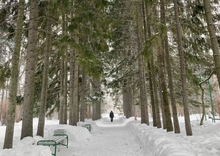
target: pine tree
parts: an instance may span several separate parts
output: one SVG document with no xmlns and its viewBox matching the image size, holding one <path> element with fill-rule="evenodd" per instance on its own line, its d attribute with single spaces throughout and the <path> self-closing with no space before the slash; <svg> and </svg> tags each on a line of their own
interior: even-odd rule
<svg viewBox="0 0 220 156">
<path fill-rule="evenodd" d="M 49 56 L 51 52 L 51 17 L 48 17 L 50 4 L 48 3 L 50 2 L 46 2 L 46 21 L 47 21 L 46 26 L 46 37 L 45 46 L 43 52 L 44 50 L 43 65 L 44 69 L 43 70 L 43 78 L 42 82 L 41 91 L 40 104 L 41 102 L 38 118 L 39 118 L 37 131 L 37 135 L 42 136 L 43 138 L 44 134 L 45 116 L 46 110 L 47 96 L 48 84 L 48 80 L 49 62 Z"/>
<path fill-rule="evenodd" d="M 216 31 L 214 24 L 211 12 L 211 9 L 210 0 L 203 0 L 204 7 L 205 9 L 205 13 L 207 24 L 208 29 L 211 43 L 211 47 L 213 52 L 214 61 L 215 65 L 215 69 L 217 77 L 219 84 L 220 87 L 220 55 L 219 44 L 217 39 L 215 29 Z"/>
<path fill-rule="evenodd" d="M 170 58 L 168 40 L 167 29 L 163 30 L 165 31 L 164 33 L 162 43 L 163 41 L 163 46 L 165 58 L 167 72 L 168 74 L 168 80 L 169 86 L 168 84 L 170 91 L 170 99 L 172 108 L 173 116 L 174 129 L 175 133 L 180 133 L 180 130 L 178 118 L 176 104 L 174 95 L 173 84 L 173 80 L 172 76 Z M 165 9 L 165 4 L 164 0 L 160 0 L 161 19 L 161 23 L 165 26 L 166 26 L 166 22 Z"/>
<path fill-rule="evenodd" d="M 38 17 L 38 0 L 32 0 L 30 4 L 30 17 L 28 33 L 28 41 L 26 67 L 25 74 L 26 72 L 25 79 L 25 84 L 24 97 L 23 114 L 23 118 L 21 134 L 21 139 L 28 136 L 33 136 L 33 113 L 34 93 L 34 83 L 36 60 L 37 35 Z"/>
<path fill-rule="evenodd" d="M 179 15 L 178 8 L 177 0 L 173 0 L 174 5 L 175 17 L 176 26 L 177 32 L 177 36 L 178 48 L 180 59 L 181 76 L 182 84 L 182 91 L 184 110 L 184 115 L 185 123 L 186 135 L 190 136 L 191 134 L 192 136 L 192 131 L 190 121 L 189 111 L 188 104 L 188 97 L 187 86 L 186 79 L 185 62 L 184 53 L 182 45 L 182 36 L 181 27 L 179 19 Z"/>
<path fill-rule="evenodd" d="M 19 6 L 18 13 L 17 21 L 17 25 L 15 33 L 15 41 L 14 52 L 12 58 L 12 71 L 10 88 L 8 113 L 7 120 L 7 125 L 5 134 L 4 147 L 2 148 L 12 148 L 13 144 L 14 129 L 15 113 L 16 102 L 17 92 L 18 81 L 19 69 L 19 62 L 21 43 L 22 38 L 23 20 L 24 12 L 25 2 L 24 0 L 20 0 L 18 6 Z"/>
</svg>

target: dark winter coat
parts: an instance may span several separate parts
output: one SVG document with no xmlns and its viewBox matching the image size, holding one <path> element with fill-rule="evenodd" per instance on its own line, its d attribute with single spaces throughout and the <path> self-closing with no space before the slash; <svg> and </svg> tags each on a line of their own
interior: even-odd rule
<svg viewBox="0 0 220 156">
<path fill-rule="evenodd" d="M 110 118 L 114 118 L 114 113 L 111 111 L 109 115 Z"/>
</svg>

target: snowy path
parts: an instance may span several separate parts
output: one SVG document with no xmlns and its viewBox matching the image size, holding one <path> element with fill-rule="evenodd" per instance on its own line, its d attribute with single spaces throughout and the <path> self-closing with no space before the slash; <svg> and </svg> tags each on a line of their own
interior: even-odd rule
<svg viewBox="0 0 220 156">
<path fill-rule="evenodd" d="M 193 115 L 191 121 L 193 132 L 193 136 L 185 136 L 184 117 L 179 117 L 181 132 L 180 134 L 175 134 L 172 132 L 167 133 L 165 129 L 160 129 L 140 123 L 140 118 L 134 121 L 134 117 L 127 119 L 123 117 L 116 117 L 113 123 L 109 122 L 109 117 L 105 116 L 99 120 L 95 121 L 89 119 L 84 122 L 80 122 L 78 126 L 60 125 L 58 120 L 46 120 L 45 131 L 45 138 L 49 138 L 54 134 L 54 130 L 59 129 L 66 129 L 69 137 L 69 148 L 62 146 L 58 146 L 57 152 L 57 156 L 220 156 L 220 149 L 219 145 L 220 139 L 220 134 L 219 130 L 220 124 L 220 120 L 215 123 L 211 121 L 206 121 L 203 126 L 200 126 L 200 122 L 197 115 Z M 36 144 L 38 140 L 42 140 L 42 137 L 37 136 L 31 137 L 27 137 L 22 140 L 20 140 L 22 121 L 15 124 L 13 149 L 6 149 L 0 148 L 0 156 L 51 156 L 51 149 L 45 146 L 37 146 Z M 6 128 L 6 126 L 0 126 L 0 147 L 3 147 L 4 136 Z M 81 126 L 86 123 L 90 123 L 92 125 L 92 129 L 91 133 L 85 128 Z M 38 122 L 38 118 L 34 118 L 34 134 L 36 134 Z"/>
<path fill-rule="evenodd" d="M 140 141 L 136 138 L 125 124 L 123 124 L 123 120 L 118 120 L 116 119 L 113 123 L 109 122 L 109 118 L 104 118 L 100 121 L 96 122 L 97 127 L 95 125 L 91 133 L 93 137 L 85 142 L 71 143 L 68 150 L 71 150 L 73 154 L 72 156 L 144 156 Z M 66 156 L 65 153 L 66 149 L 62 149 L 58 152 L 58 156 Z"/>
</svg>

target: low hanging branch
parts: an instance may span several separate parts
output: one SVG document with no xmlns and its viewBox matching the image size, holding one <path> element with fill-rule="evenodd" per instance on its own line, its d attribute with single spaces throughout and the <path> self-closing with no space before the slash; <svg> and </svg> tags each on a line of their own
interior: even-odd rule
<svg viewBox="0 0 220 156">
<path fill-rule="evenodd" d="M 204 118 L 205 114 L 205 110 L 204 97 L 204 90 L 202 86 L 202 84 L 208 81 L 214 73 L 214 71 L 212 71 L 208 78 L 203 81 L 199 83 L 199 85 L 202 91 L 201 99 L 202 101 L 202 107 L 203 113 L 200 123 L 200 125 L 203 125 Z"/>
<path fill-rule="evenodd" d="M 208 81 L 214 73 L 214 71 L 212 71 L 208 78 L 203 81 L 199 83 L 200 86 L 204 83 Z"/>
</svg>

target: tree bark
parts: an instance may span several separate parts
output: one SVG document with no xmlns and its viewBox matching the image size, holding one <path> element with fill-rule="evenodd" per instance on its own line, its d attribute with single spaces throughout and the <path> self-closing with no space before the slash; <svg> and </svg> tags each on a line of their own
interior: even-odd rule
<svg viewBox="0 0 220 156">
<path fill-rule="evenodd" d="M 67 69 L 68 71 L 67 64 L 67 52 L 68 54 L 67 49 L 65 46 L 64 51 L 65 55 L 64 62 L 64 85 L 63 83 L 64 87 L 64 91 L 63 95 L 64 93 L 63 97 L 64 95 L 64 99 L 63 114 L 63 124 L 67 124 L 67 96 L 68 92 L 67 83 L 68 83 L 67 76 L 67 71 L 68 73 Z"/>
<path fill-rule="evenodd" d="M 62 124 L 67 123 L 67 90 L 67 44 L 64 42 L 61 47 L 61 51 L 62 53 L 61 58 L 60 81 L 60 99 L 59 116 L 59 124 Z M 65 16 L 66 11 L 65 10 L 62 14 L 62 34 L 64 38 L 67 34 L 67 30 L 66 15 Z"/>
<path fill-rule="evenodd" d="M 168 80 L 169 86 L 168 84 L 170 91 L 170 95 L 172 110 L 173 116 L 174 128 L 174 132 L 176 133 L 180 133 L 179 120 L 178 122 L 177 110 L 174 96 L 173 83 L 172 76 L 170 59 L 169 50 L 167 30 L 165 30 L 165 33 L 163 37 L 163 41 L 161 41 L 165 44 L 163 44 L 165 52 L 166 67 L 168 75 Z M 166 20 L 165 11 L 165 7 L 164 0 L 161 0 L 161 4 L 160 2 L 161 8 L 161 23 L 165 25 L 163 26 L 166 26 Z"/>
<path fill-rule="evenodd" d="M 123 106 L 124 114 L 126 117 L 127 118 L 128 118 L 132 116 L 132 96 L 131 89 L 129 85 L 130 84 L 128 79 L 124 81 L 123 92 L 123 96 L 122 94 L 123 98 Z"/>
<path fill-rule="evenodd" d="M 129 87 L 130 83 L 131 85 L 130 78 L 126 78 L 126 80 L 124 80 L 123 89 L 122 87 L 123 93 L 122 92 L 123 100 L 124 115 L 128 118 L 131 117 L 133 113 L 132 108 L 132 91 L 130 85 Z"/>
<path fill-rule="evenodd" d="M 70 71 L 69 69 L 70 73 L 70 82 L 69 86 L 70 92 L 69 99 L 70 97 L 69 110 L 69 125 L 74 125 L 74 121 L 73 118 L 74 120 L 73 112 L 74 114 L 73 105 L 73 98 L 74 82 L 74 61 L 73 63 L 74 57 L 74 52 L 72 49 L 70 52 L 70 60 L 69 58 L 70 62 Z"/>
<path fill-rule="evenodd" d="M 41 103 L 39 113 L 38 119 L 39 118 L 38 122 L 37 135 L 44 137 L 44 133 L 45 119 L 46 108 L 47 98 L 48 84 L 48 80 L 49 62 L 49 57 L 51 49 L 51 21 L 49 17 L 48 19 L 48 12 L 46 16 L 47 18 L 46 36 L 46 38 L 44 50 L 44 65 L 43 76 L 41 92 L 41 97 L 40 101 Z"/>
<path fill-rule="evenodd" d="M 73 125 L 75 125 L 76 127 L 78 120 L 79 122 L 79 99 L 78 101 L 79 97 L 78 99 L 79 93 L 79 80 L 78 82 L 79 76 L 78 77 L 79 73 L 78 75 L 79 71 L 79 67 L 76 57 L 77 59 L 76 54 L 77 56 L 76 52 L 76 48 L 75 50 L 74 63 L 74 75 L 73 90 Z"/>
<path fill-rule="evenodd" d="M 179 19 L 178 5 L 177 0 L 173 0 L 174 5 L 175 17 L 176 26 L 177 34 L 178 50 L 180 58 L 181 77 L 182 87 L 183 104 L 184 106 L 184 116 L 185 124 L 186 134 L 187 136 L 191 136 L 192 135 L 192 131 L 190 121 L 189 111 L 188 104 L 188 93 L 186 79 L 185 59 L 184 54 L 182 42 L 182 30 Z"/>
<path fill-rule="evenodd" d="M 0 89 L 2 90 L 1 96 L 2 94 L 1 98 L 1 102 L 0 111 L 0 121 L 2 125 L 3 113 L 3 108 L 4 100 L 4 96 L 5 90 L 4 89 Z"/>
<path fill-rule="evenodd" d="M 139 56 L 138 63 L 139 61 L 139 79 L 140 91 L 140 95 L 141 111 L 141 123 L 145 123 L 145 124 L 149 125 L 149 120 L 148 109 L 148 105 L 146 92 L 146 88 L 145 79 L 143 65 L 143 60 L 142 56 Z"/>
<path fill-rule="evenodd" d="M 86 85 L 87 77 L 86 78 L 86 74 L 82 69 L 82 81 L 80 99 L 81 99 L 80 102 L 81 106 L 80 121 L 83 121 L 84 123 L 85 119 L 85 112 L 86 108 L 85 101 Z"/>
<path fill-rule="evenodd" d="M 162 92 L 162 86 L 159 78 L 159 84 L 158 82 L 159 86 L 159 91 L 160 101 L 161 107 L 162 119 L 163 129 L 167 129 L 166 120 L 165 111 L 164 106 L 164 102 Z"/>
<path fill-rule="evenodd" d="M 147 96 L 146 89 L 145 78 L 143 62 L 143 56 L 139 53 L 141 53 L 141 46 L 140 31 L 139 18 L 137 14 L 136 23 L 137 37 L 137 41 L 138 47 L 137 45 L 138 57 L 138 67 L 139 79 L 140 95 L 141 114 L 141 123 L 145 123 L 145 124 L 149 125 L 149 121 L 148 108 Z M 137 9 L 138 11 L 138 6 Z"/>
<path fill-rule="evenodd" d="M 157 74 L 155 70 L 155 64 L 154 55 L 152 51 L 151 50 L 150 48 L 151 54 L 150 52 L 149 65 L 148 65 L 151 72 L 152 85 L 153 94 L 155 102 L 154 101 L 155 105 L 155 110 L 156 122 L 157 128 L 161 128 L 160 109 L 158 95 L 158 90 L 157 83 L 158 85 L 157 78 L 156 79 L 157 75 Z M 152 34 L 151 36 L 151 28 L 150 24 L 152 23 L 152 18 L 151 20 L 152 14 L 149 10 L 149 8 L 152 6 L 148 6 L 148 2 L 146 2 L 146 0 L 145 1 L 146 7 L 147 24 L 147 30 L 148 38 L 151 38 Z"/>
<path fill-rule="evenodd" d="M 173 131 L 173 129 L 171 117 L 169 105 L 167 91 L 166 82 L 165 84 L 164 68 L 163 52 L 162 49 L 161 45 L 159 42 L 158 47 L 158 62 L 159 70 L 158 68 L 159 72 L 159 77 L 161 85 L 161 91 L 163 103 L 164 110 L 166 121 L 166 126 L 167 132 Z M 160 38 L 159 41 L 160 43 L 161 42 Z"/>
<path fill-rule="evenodd" d="M 216 73 L 218 81 L 219 86 L 220 88 L 220 55 L 219 46 L 216 35 L 216 31 L 213 20 L 212 21 L 213 17 L 212 19 L 211 9 L 210 0 L 203 0 L 204 7 L 205 11 L 205 13 L 207 24 L 208 29 L 211 43 L 211 46 L 213 53 L 215 68 Z"/>
<path fill-rule="evenodd" d="M 145 77 L 144 73 L 143 60 L 143 56 L 139 55 L 138 58 L 138 65 L 139 79 L 140 95 L 141 111 L 141 123 L 147 123 L 145 124 L 149 125 L 148 105 L 146 91 Z"/>
<path fill-rule="evenodd" d="M 28 34 L 28 40 L 26 66 L 25 74 L 26 72 L 25 79 L 24 98 L 23 117 L 22 123 L 21 138 L 22 140 L 24 137 L 31 136 L 32 138 L 33 134 L 33 113 L 34 93 L 34 84 L 35 74 L 36 54 L 37 36 L 38 16 L 38 0 L 32 0 L 30 3 L 30 18 Z"/>
<path fill-rule="evenodd" d="M 93 78 L 93 89 L 95 90 L 93 90 L 95 98 L 94 100 L 93 109 L 93 120 L 97 120 L 101 118 L 101 98 L 102 100 L 101 95 L 102 97 L 101 92 L 101 85 L 100 78 Z"/>
<path fill-rule="evenodd" d="M 23 19 L 24 13 L 24 8 L 25 2 L 24 0 L 20 0 L 19 3 L 18 15 L 17 20 L 17 25 L 15 33 L 15 41 L 14 52 L 12 58 L 12 71 L 10 88 L 9 99 L 8 114 L 7 119 L 7 123 L 5 135 L 4 144 L 3 148 L 12 148 L 13 144 L 14 129 L 15 115 L 16 102 L 17 90 L 18 83 L 19 69 L 19 63 L 20 51 L 22 36 Z M 3 103 L 1 105 L 1 109 L 0 118 L 1 120 L 2 108 Z"/>
<path fill-rule="evenodd" d="M 152 110 L 153 122 L 153 126 L 157 127 L 157 120 L 158 120 L 156 112 L 156 107 L 154 93 L 153 83 L 152 70 L 151 59 L 152 59 L 150 56 L 148 59 L 147 57 L 147 62 L 149 78 L 150 94 Z M 146 20 L 146 16 L 148 17 L 149 11 L 147 10 L 150 8 L 146 8 L 149 6 L 144 2 L 146 1 L 142 0 L 142 5 L 143 17 L 144 37 L 145 42 L 144 40 L 145 43 L 147 40 L 147 34 L 149 38 L 151 37 L 151 33 L 147 32 L 148 28 L 150 29 L 150 20 L 151 19 L 147 18 L 147 22 Z M 150 47 L 150 50 L 149 50 L 152 55 L 152 50 Z M 148 25 L 145 23 L 149 22 Z M 146 13 L 145 11 L 146 9 Z M 146 49 L 145 50 L 146 52 Z"/>
<path fill-rule="evenodd" d="M 61 57 L 61 61 L 60 64 L 61 62 L 60 75 L 60 95 L 59 93 L 60 99 L 59 114 L 59 124 L 63 124 L 64 122 L 64 101 L 65 103 L 64 98 L 64 77 L 65 79 L 64 74 L 64 57 L 66 56 L 62 55 Z"/>
</svg>

